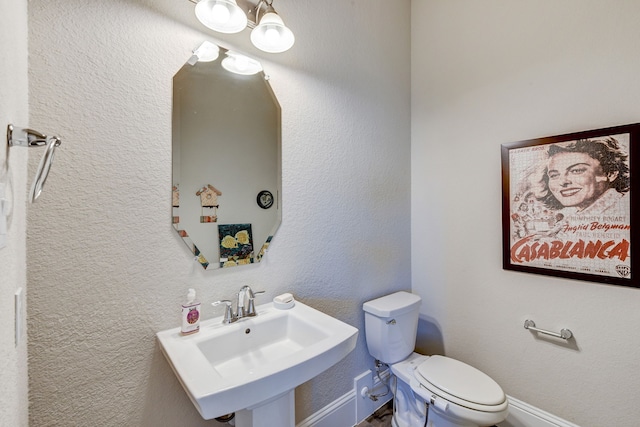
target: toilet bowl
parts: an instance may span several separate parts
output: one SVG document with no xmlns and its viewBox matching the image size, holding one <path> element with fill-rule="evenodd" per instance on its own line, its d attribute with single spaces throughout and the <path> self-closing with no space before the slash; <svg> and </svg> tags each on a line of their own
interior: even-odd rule
<svg viewBox="0 0 640 427">
<path fill-rule="evenodd" d="M 365 315 L 365 336 L 370 354 L 377 360 L 389 365 L 393 375 L 391 387 L 394 395 L 394 413 L 392 421 L 392 427 L 413 427 L 422 426 L 433 427 L 471 427 L 492 426 L 504 420 L 508 414 L 508 401 L 501 387 L 491 378 L 479 370 L 465 363 L 448 357 L 436 355 L 432 356 L 421 355 L 414 352 L 420 304 L 421 300 L 419 296 L 406 292 L 399 292 L 364 303 L 363 308 Z"/>
</svg>

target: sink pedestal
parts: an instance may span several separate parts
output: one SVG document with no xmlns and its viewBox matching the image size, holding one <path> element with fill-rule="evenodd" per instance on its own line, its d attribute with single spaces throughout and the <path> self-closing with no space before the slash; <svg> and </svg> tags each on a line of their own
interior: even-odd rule
<svg viewBox="0 0 640 427">
<path fill-rule="evenodd" d="M 235 427 L 295 427 L 295 414 L 294 389 L 290 391 L 253 407 L 236 412 L 235 423 Z"/>
</svg>

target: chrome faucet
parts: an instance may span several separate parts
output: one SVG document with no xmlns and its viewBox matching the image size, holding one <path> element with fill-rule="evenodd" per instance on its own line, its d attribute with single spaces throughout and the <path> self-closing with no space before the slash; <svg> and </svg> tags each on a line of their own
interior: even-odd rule
<svg viewBox="0 0 640 427">
<path fill-rule="evenodd" d="M 243 286 L 238 294 L 237 309 L 236 313 L 238 318 L 249 317 L 253 317 L 257 315 L 254 302 L 255 296 L 265 293 L 265 291 L 261 291 L 253 292 L 249 286 Z"/>
<path fill-rule="evenodd" d="M 238 294 L 236 294 L 236 310 L 234 314 L 232 307 L 232 301 L 228 300 L 220 300 L 212 303 L 213 307 L 221 304 L 225 304 L 225 312 L 222 323 L 225 324 L 229 324 L 235 322 L 240 319 L 246 317 L 253 317 L 257 315 L 254 302 L 255 296 L 265 293 L 265 291 L 261 291 L 253 292 L 249 286 L 243 286 Z"/>
</svg>

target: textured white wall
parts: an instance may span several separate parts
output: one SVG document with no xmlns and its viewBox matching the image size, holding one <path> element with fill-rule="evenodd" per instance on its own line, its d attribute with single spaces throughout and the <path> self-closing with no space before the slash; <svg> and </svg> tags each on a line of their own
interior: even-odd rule
<svg viewBox="0 0 640 427">
<path fill-rule="evenodd" d="M 635 327 L 640 319 L 640 290 L 503 271 L 501 256 L 501 201 L 500 144 L 509 142 L 640 121 L 640 59 L 638 52 L 640 5 L 637 1 L 617 1 L 614 8 L 609 2 L 580 0 L 521 2 L 490 0 L 479 2 L 455 0 L 412 1 L 412 288 L 424 298 L 422 311 L 434 324 L 421 343 L 425 348 L 444 349 L 445 353 L 475 365 L 496 379 L 508 394 L 583 426 L 637 427 L 640 411 L 637 401 L 640 367 L 638 352 L 640 337 Z M 556 330 L 566 326 L 576 334 L 576 345 L 567 347 L 536 339 L 522 327 L 525 318 L 533 318 L 540 327 Z"/>
<path fill-rule="evenodd" d="M 410 288 L 410 189 L 409 0 L 398 1 L 391 11 L 382 0 L 310 2 L 279 0 L 276 6 L 298 38 L 292 51 L 263 60 L 283 110 L 283 222 L 264 262 L 239 270 L 205 272 L 198 268 L 170 225 L 171 146 L 171 78 L 204 37 L 214 39 L 193 17 L 193 4 L 185 0 L 87 2 L 79 0 L 29 1 L 30 92 L 31 126 L 60 136 L 63 140 L 42 197 L 29 211 L 28 235 L 31 425 L 87 425 L 106 426 L 213 425 L 200 419 L 156 346 L 154 332 L 179 325 L 179 305 L 188 287 L 194 287 L 204 303 L 233 295 L 244 283 L 267 291 L 265 299 L 289 290 L 306 303 L 362 329 L 361 302 L 391 291 Z M 337 366 L 296 390 L 297 418 L 302 419 L 352 389 L 352 378 L 372 365 L 362 334 L 355 351 Z M 246 33 L 225 38 L 224 46 L 238 46 L 256 56 Z M 202 314 L 206 318 L 222 314 L 205 303 Z"/>
<path fill-rule="evenodd" d="M 0 5 L 0 53 L 2 57 L 0 61 L 0 131 L 2 136 L 0 142 L 0 180 L 7 188 L 6 195 L 13 207 L 8 223 L 7 246 L 0 250 L 0 426 L 28 426 L 27 349 L 26 332 L 22 337 L 21 343 L 16 347 L 14 336 L 14 294 L 19 287 L 26 293 L 26 203 L 27 149 L 18 147 L 7 150 L 5 135 L 6 126 L 10 123 L 25 128 L 28 124 L 27 33 L 27 0 L 1 0 Z"/>
</svg>

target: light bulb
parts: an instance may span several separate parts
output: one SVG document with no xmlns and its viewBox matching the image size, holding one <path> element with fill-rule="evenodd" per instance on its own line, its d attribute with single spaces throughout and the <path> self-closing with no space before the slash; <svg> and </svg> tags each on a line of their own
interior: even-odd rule
<svg viewBox="0 0 640 427">
<path fill-rule="evenodd" d="M 249 62 L 247 57 L 240 55 L 239 55 L 235 57 L 235 65 L 239 71 L 244 71 L 247 69 L 248 65 Z"/>
<path fill-rule="evenodd" d="M 252 75 L 262 71 L 262 67 L 260 63 L 254 59 L 248 57 L 244 55 L 239 54 L 229 51 L 231 52 L 227 52 L 227 57 L 222 60 L 222 67 L 228 71 L 238 74 L 245 75 Z"/>
<path fill-rule="evenodd" d="M 231 14 L 229 10 L 226 5 L 220 3 L 216 3 L 213 7 L 211 11 L 211 17 L 214 22 L 221 24 L 228 22 Z"/>
<path fill-rule="evenodd" d="M 265 30 L 264 37 L 267 43 L 272 44 L 274 44 L 278 42 L 280 38 L 280 34 L 276 27 L 270 27 Z"/>
</svg>

